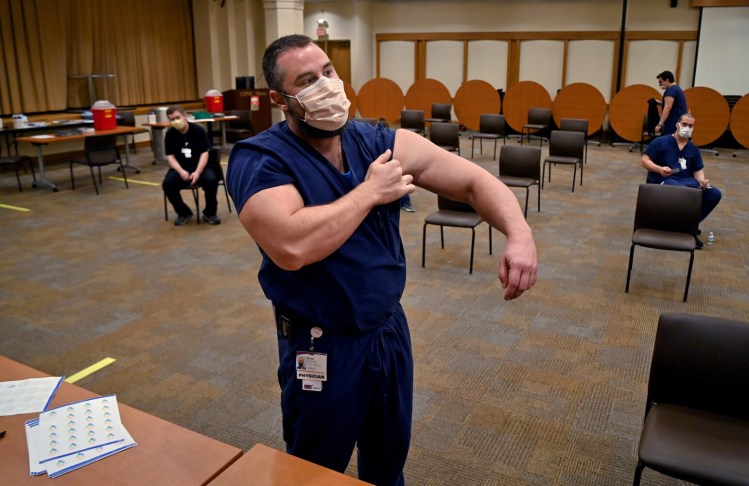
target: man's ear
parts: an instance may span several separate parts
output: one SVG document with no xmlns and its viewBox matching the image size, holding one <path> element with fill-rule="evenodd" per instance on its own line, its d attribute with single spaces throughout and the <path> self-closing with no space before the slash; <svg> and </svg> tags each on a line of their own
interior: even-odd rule
<svg viewBox="0 0 749 486">
<path fill-rule="evenodd" d="M 269 95 L 274 103 L 283 111 L 285 111 L 288 109 L 287 102 L 284 96 L 276 90 L 269 91 Z"/>
</svg>

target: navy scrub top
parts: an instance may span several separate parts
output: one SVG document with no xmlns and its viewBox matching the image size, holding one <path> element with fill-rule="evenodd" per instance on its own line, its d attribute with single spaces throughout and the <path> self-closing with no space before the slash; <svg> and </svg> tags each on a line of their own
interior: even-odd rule
<svg viewBox="0 0 749 486">
<path fill-rule="evenodd" d="M 323 260 L 294 271 L 287 271 L 277 266 L 259 246 L 263 259 L 258 276 L 262 289 L 268 299 L 324 329 L 349 333 L 362 332 L 377 328 L 385 321 L 399 302 L 405 286 L 406 268 L 404 251 L 399 231 L 400 203 L 397 199 L 391 203 L 373 208 L 349 239 L 332 254 Z M 349 121 L 341 135 L 343 149 L 350 171 L 344 175 L 310 145 L 293 134 L 285 121 L 253 137 L 235 144 L 230 156 L 227 172 L 227 186 L 238 212 L 252 195 L 262 190 L 287 184 L 294 184 L 307 206 L 328 204 L 345 195 L 364 180 L 369 166 L 382 153 L 394 147 L 395 131 L 379 126 L 373 127 L 364 123 Z"/>
</svg>

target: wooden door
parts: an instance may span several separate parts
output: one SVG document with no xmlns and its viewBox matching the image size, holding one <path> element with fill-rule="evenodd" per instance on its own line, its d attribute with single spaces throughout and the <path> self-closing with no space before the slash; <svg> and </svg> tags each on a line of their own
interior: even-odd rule
<svg viewBox="0 0 749 486">
<path fill-rule="evenodd" d="M 329 40 L 319 42 L 320 47 L 324 50 L 332 62 L 340 78 L 350 84 L 351 82 L 351 49 L 349 40 Z"/>
</svg>

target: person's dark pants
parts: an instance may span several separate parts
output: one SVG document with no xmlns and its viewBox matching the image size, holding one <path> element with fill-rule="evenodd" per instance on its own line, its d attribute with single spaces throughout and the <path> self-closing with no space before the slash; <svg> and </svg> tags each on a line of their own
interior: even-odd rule
<svg viewBox="0 0 749 486">
<path fill-rule="evenodd" d="M 183 180 L 177 172 L 170 168 L 167 173 L 162 184 L 164 193 L 178 215 L 184 217 L 192 215 L 192 211 L 188 205 L 184 203 L 180 190 L 191 187 L 189 181 Z M 203 188 L 205 196 L 205 208 L 203 212 L 206 216 L 214 216 L 217 211 L 217 199 L 218 181 L 215 173 L 211 167 L 206 167 L 203 171 L 198 181 L 198 186 Z"/>
<path fill-rule="evenodd" d="M 280 363 L 278 377 L 282 392 L 283 434 L 288 453 L 343 473 L 349 463 L 354 447 L 358 446 L 359 479 L 378 485 L 404 485 L 403 470 L 408 453 L 411 434 L 413 389 L 413 366 L 410 336 L 406 319 L 401 306 L 397 305 L 392 314 L 380 328 L 366 333 L 344 334 L 327 331 L 322 323 L 323 335 L 314 341 L 314 352 L 327 353 L 328 378 L 322 385 L 322 391 L 306 391 L 302 389 L 302 381 L 296 378 L 297 351 L 308 351 L 310 347 L 310 327 L 315 324 L 291 321 L 292 335 L 284 338 L 279 328 L 278 335 Z M 277 308 L 277 315 L 281 315 L 283 311 Z"/>
</svg>

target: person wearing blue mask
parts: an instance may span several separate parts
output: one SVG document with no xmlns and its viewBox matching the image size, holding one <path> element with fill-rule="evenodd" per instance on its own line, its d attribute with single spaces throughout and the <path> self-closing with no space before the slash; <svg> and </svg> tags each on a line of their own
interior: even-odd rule
<svg viewBox="0 0 749 486">
<path fill-rule="evenodd" d="M 205 208 L 202 216 L 204 221 L 212 225 L 220 224 L 220 220 L 216 214 L 217 210 L 217 198 L 218 180 L 217 176 L 211 167 L 207 165 L 211 143 L 204 129 L 199 125 L 188 122 L 183 108 L 177 104 L 167 109 L 167 115 L 172 127 L 166 133 L 164 142 L 167 161 L 170 167 L 162 184 L 165 195 L 177 213 L 176 226 L 183 226 L 192 218 L 193 214 L 190 208 L 183 201 L 180 190 L 197 185 L 202 186 L 205 194 Z"/>
<path fill-rule="evenodd" d="M 681 116 L 675 124 L 675 134 L 658 137 L 651 142 L 641 159 L 641 165 L 648 171 L 647 178 L 647 183 L 683 186 L 702 189 L 703 198 L 700 219 L 700 223 L 715 209 L 722 197 L 722 191 L 711 185 L 704 172 L 704 164 L 699 149 L 690 139 L 695 125 L 695 116 L 687 112 Z M 695 235 L 698 250 L 704 245 L 698 235 Z"/>
<path fill-rule="evenodd" d="M 508 237 L 500 258 L 498 274 L 507 301 L 518 297 L 535 285 L 538 264 L 534 239 L 515 195 L 489 172 L 412 132 L 348 120 L 349 99 L 329 57 L 308 36 L 292 35 L 275 40 L 265 51 L 262 70 L 272 99 L 283 113 L 286 120 L 232 147 L 226 182 L 241 222 L 261 252 L 262 260 L 258 276 L 262 289 L 274 308 L 278 342 L 283 436 L 289 453 L 343 473 L 357 447 L 359 478 L 377 485 L 404 485 L 403 470 L 409 450 L 413 396 L 413 364 L 409 329 L 400 301 L 406 283 L 406 260 L 399 230 L 401 197 L 413 192 L 416 186 L 471 204 L 486 221 Z M 304 369 L 296 369 L 300 358 L 304 358 Z"/>
</svg>

